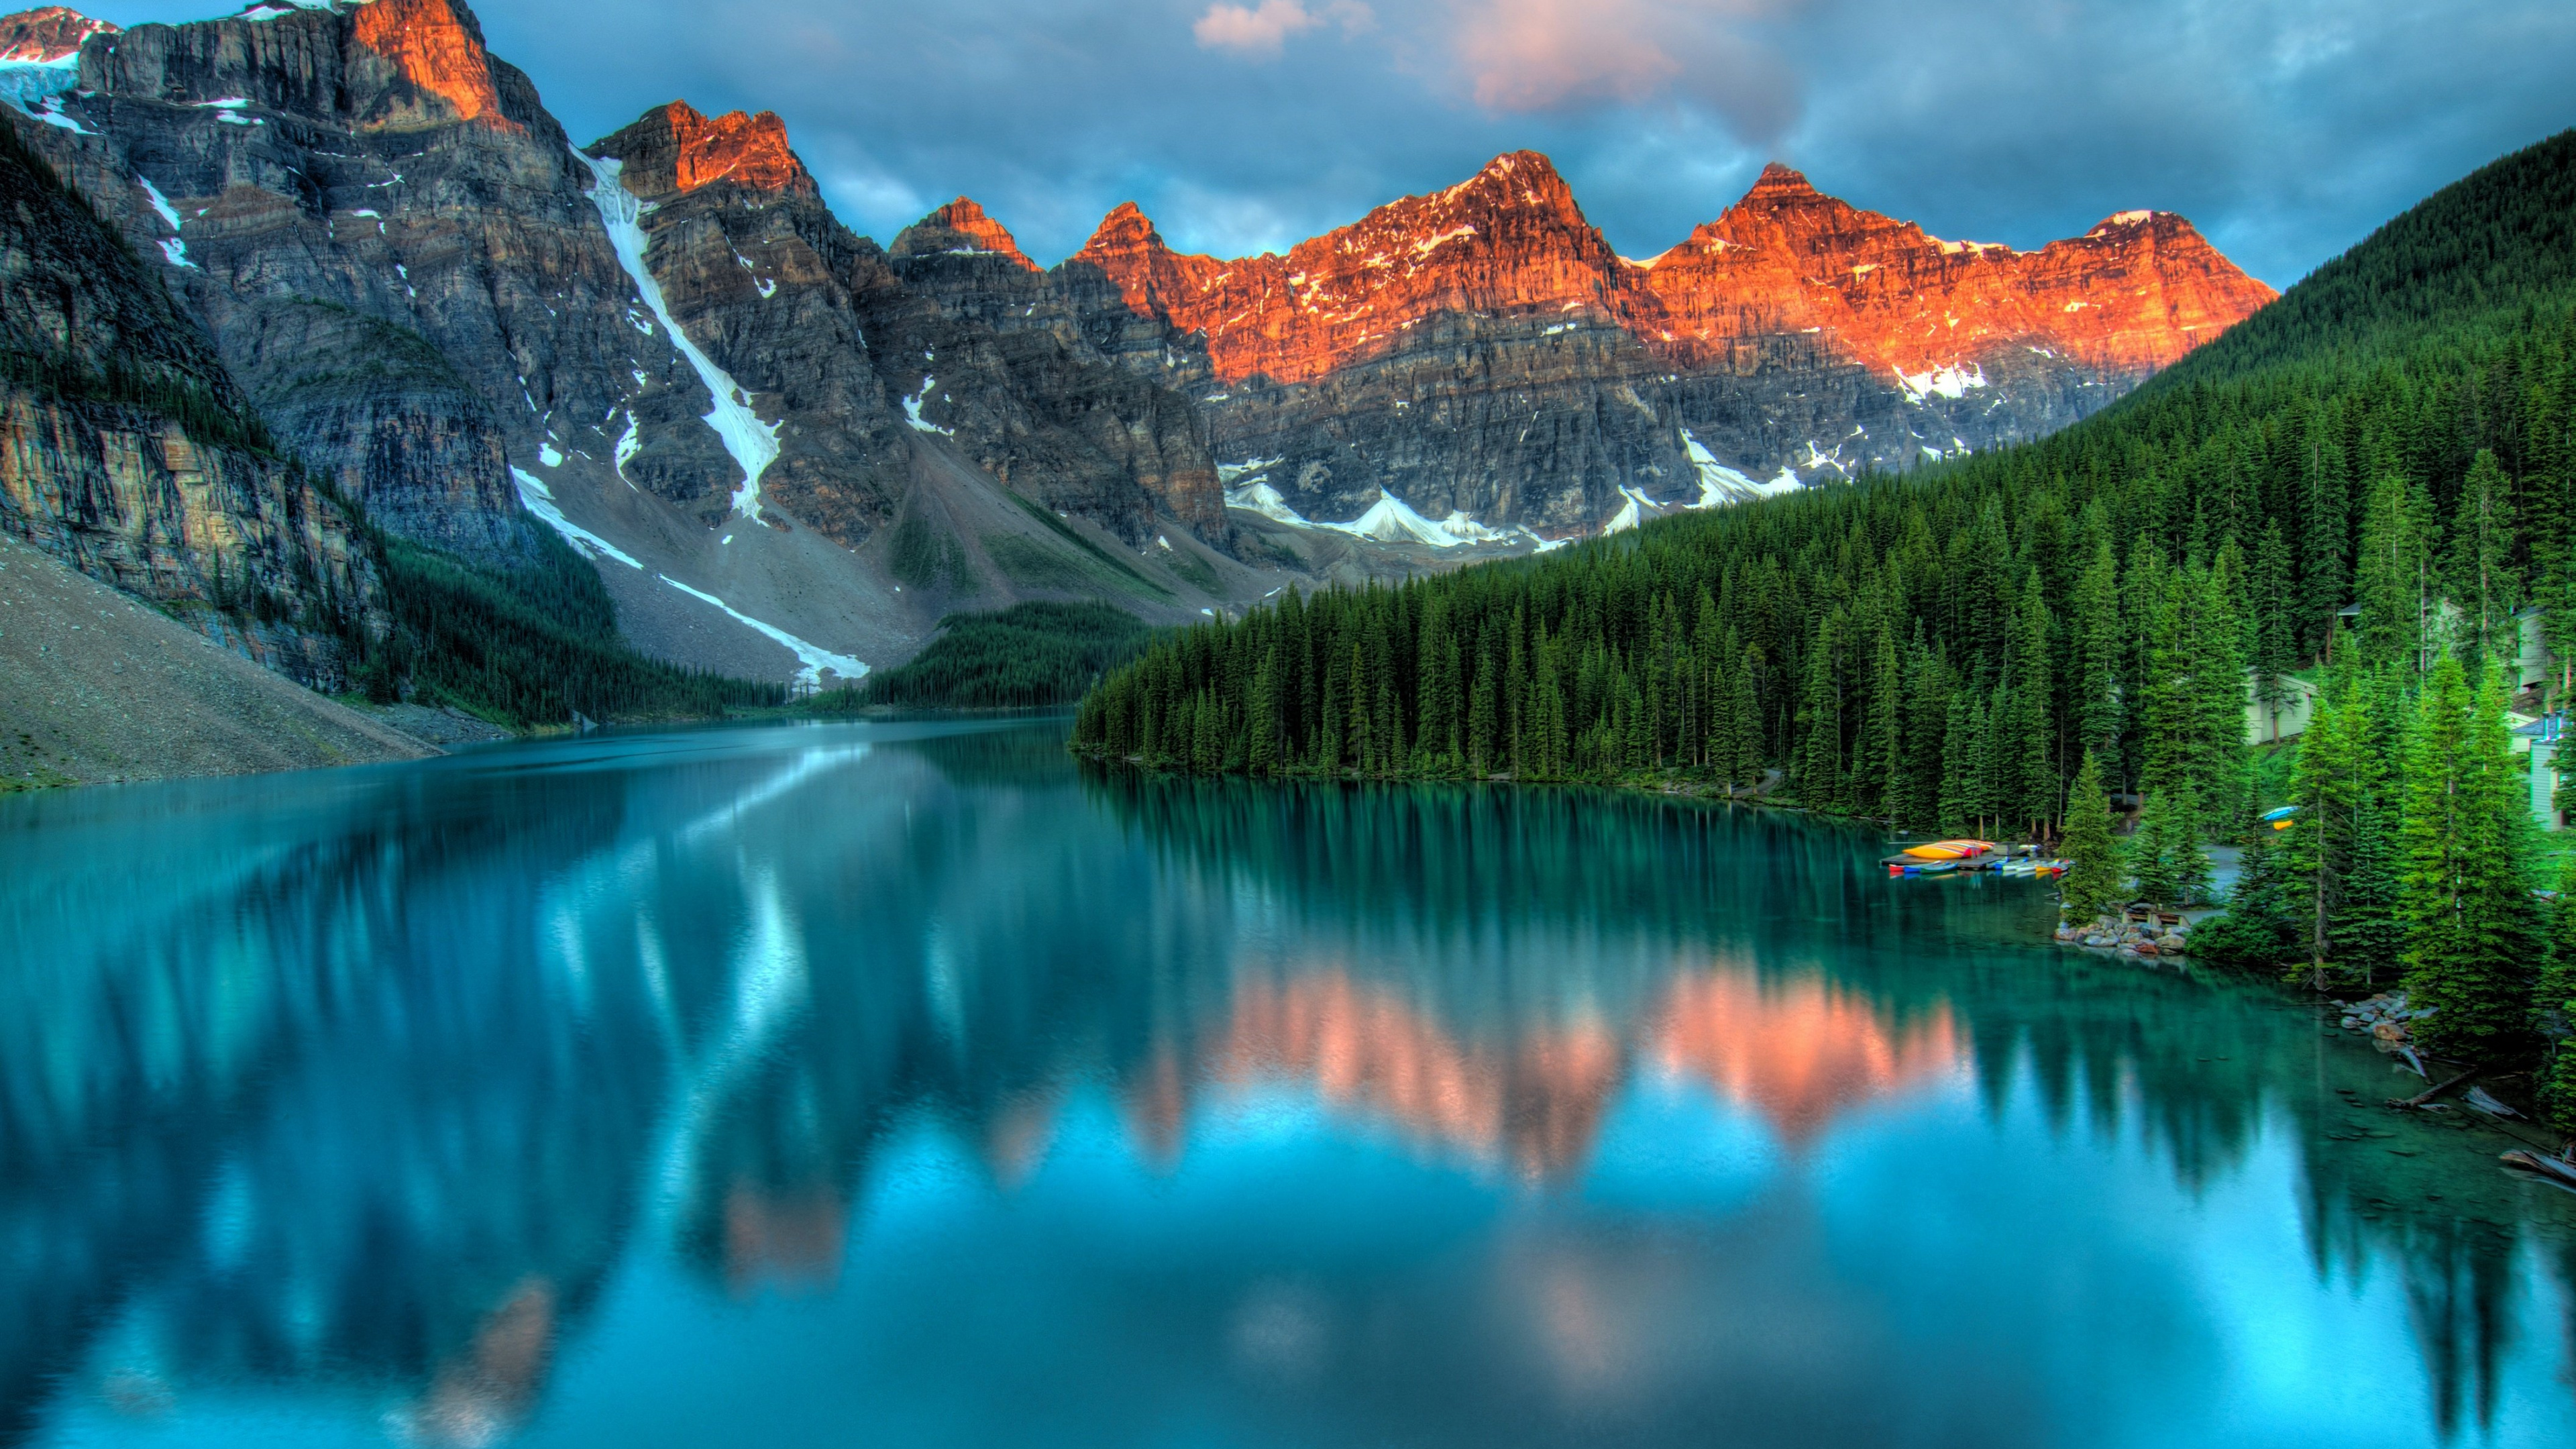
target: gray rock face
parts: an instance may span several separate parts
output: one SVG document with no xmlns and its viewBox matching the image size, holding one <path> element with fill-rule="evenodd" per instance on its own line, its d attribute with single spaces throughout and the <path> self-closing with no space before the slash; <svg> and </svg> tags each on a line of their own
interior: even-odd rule
<svg viewBox="0 0 2576 1449">
<path fill-rule="evenodd" d="M 165 254 L 164 280 L 206 321 L 230 365 L 268 390 L 293 384 L 276 363 L 278 330 L 308 334 L 329 307 L 418 336 L 447 364 L 443 373 L 389 332 L 405 362 L 378 371 L 362 404 L 344 383 L 335 398 L 286 405 L 316 424 L 338 407 L 354 429 L 297 428 L 308 462 L 336 477 L 366 479 L 357 493 L 392 526 L 429 542 L 504 559 L 526 525 L 494 454 L 527 466 L 551 447 L 604 474 L 628 419 L 639 425 L 621 476 L 686 509 L 729 497 L 738 470 L 699 420 L 710 407 L 704 386 L 644 314 L 587 198 L 588 174 L 522 74 L 485 54 L 470 12 L 445 0 L 380 0 L 359 9 L 140 28 L 91 40 L 81 52 L 81 87 L 62 106 L 94 136 L 49 129 L 44 139 L 76 184 L 150 254 Z M 351 322 L 330 345 L 360 342 L 371 333 Z"/>
<path fill-rule="evenodd" d="M 346 641 L 386 630 L 381 588 L 342 506 L 287 466 L 208 340 L 173 304 L 157 279 L 23 144 L 24 121 L 0 114 L 0 119 L 0 330 L 0 526 L 89 574 L 166 608 L 201 631 L 304 682 L 337 689 L 347 679 Z"/>
<path fill-rule="evenodd" d="M 275 297 L 226 312 L 234 331 L 225 349 L 281 444 L 326 474 L 342 493 L 362 503 L 373 521 L 396 534 L 488 562 L 509 563 L 523 556 L 534 524 L 519 512 L 500 431 L 483 400 L 437 349 L 414 331 L 336 305 L 299 297 Z"/>
<path fill-rule="evenodd" d="M 708 117 L 674 102 L 590 148 L 621 163 L 620 182 L 643 203 L 639 222 L 651 242 L 647 260 L 677 321 L 750 395 L 763 416 L 780 418 L 780 456 L 764 480 L 764 493 L 846 546 L 857 547 L 891 518 L 913 431 L 936 433 L 995 478 L 1054 510 L 1089 517 L 1139 547 L 1172 521 L 1222 541 L 1226 526 L 1203 424 L 1187 399 L 1137 378 L 1058 330 L 993 325 L 1008 298 L 1040 287 L 1040 279 L 997 226 L 969 235 L 935 219 L 898 237 L 892 257 L 832 218 L 774 115 Z M 941 304 L 952 294 L 974 302 L 954 311 Z"/>
<path fill-rule="evenodd" d="M 1932 460 L 2045 433 L 2080 418 L 2270 299 L 2176 216 L 2136 211 L 2034 253 L 1945 240 L 1821 195 L 1794 171 L 1772 166 L 1738 206 L 1651 262 L 1615 256 L 1544 157 L 1522 151 L 1436 194 L 1404 198 L 1281 254 L 1223 260 L 1175 253 L 1133 205 L 1113 211 L 1086 246 L 1048 279 L 1055 299 L 1100 351 L 1146 376 L 1189 383 L 1207 410 L 1219 457 L 1311 519 L 1349 519 L 1386 493 L 1429 517 L 1459 512 L 1483 524 L 1581 532 L 1638 507 L 1697 506 Z"/>
<path fill-rule="evenodd" d="M 641 644 L 698 665 L 771 675 L 832 654 L 898 659 L 925 638 L 944 607 L 1092 590 L 1099 569 L 1148 609 L 1195 615 L 1207 562 L 1190 532 L 1222 544 L 1229 532 L 1202 416 L 1188 400 L 1109 361 L 1076 334 L 1010 330 L 951 312 L 907 285 L 886 253 L 834 221 L 775 121 L 665 109 L 610 140 L 619 191 L 600 192 L 595 161 L 572 148 L 523 75 L 491 56 L 461 0 L 379 0 L 357 7 L 284 10 L 126 32 L 50 18 L 18 26 L 47 59 L 78 42 L 77 81 L 20 96 L 31 141 L 126 239 L 267 418 L 279 446 L 397 535 L 494 565 L 524 557 L 540 515 L 596 560 Z M 952 531 L 941 587 L 907 592 L 879 533 L 912 513 Z M 1124 563 L 1094 556 L 1105 541 L 1134 551 Z M 1099 540 L 1062 531 L 1068 520 L 1107 529 Z M 781 646 L 775 627 L 818 645 Z M 1227 591 L 1265 588 L 1229 573 Z"/>
</svg>

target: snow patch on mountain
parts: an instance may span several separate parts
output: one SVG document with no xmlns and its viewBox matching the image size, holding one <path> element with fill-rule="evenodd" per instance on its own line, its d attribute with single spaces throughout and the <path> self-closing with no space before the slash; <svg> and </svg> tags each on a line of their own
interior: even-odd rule
<svg viewBox="0 0 2576 1449">
<path fill-rule="evenodd" d="M 1414 542 L 1442 549 L 1501 537 L 1457 511 L 1438 523 L 1424 517 L 1391 493 L 1381 489 L 1378 501 L 1358 518 L 1344 523 L 1321 523 L 1316 526 L 1382 542 Z"/>
<path fill-rule="evenodd" d="M 180 215 L 166 197 L 153 183 L 138 174 L 135 178 L 155 212 L 162 217 L 175 233 L 181 230 L 182 224 Z M 186 255 L 185 242 L 175 237 L 161 240 L 158 244 L 165 257 L 173 266 L 190 269 L 199 269 Z"/>
<path fill-rule="evenodd" d="M 1972 363 L 1963 368 L 1954 364 L 1919 373 L 1908 373 L 1899 368 L 1894 370 L 1900 386 L 1912 402 L 1919 404 L 1928 396 L 1937 395 L 1954 400 L 1962 398 L 1968 390 L 1985 388 L 1990 385 L 1983 374 L 1981 364 Z"/>
<path fill-rule="evenodd" d="M 1712 508 L 1796 491 L 1804 486 L 1795 471 L 1785 466 L 1778 477 L 1766 483 L 1719 461 L 1691 430 L 1684 428 L 1679 431 L 1685 451 L 1697 474 L 1701 490 L 1699 498 L 1687 506 L 1695 510 Z"/>
<path fill-rule="evenodd" d="M 926 377 L 919 392 L 900 399 L 910 426 L 919 431 L 946 436 L 954 436 L 954 428 L 941 426 L 924 418 L 922 411 L 923 403 L 937 386 L 936 377 Z"/>
<path fill-rule="evenodd" d="M 717 608 L 732 618 L 787 648 L 798 657 L 803 666 L 798 677 L 801 682 L 819 687 L 822 673 L 831 672 L 846 682 L 855 682 L 870 673 L 870 666 L 852 657 L 833 653 L 733 608 L 720 597 L 660 574 L 661 581 L 680 591 Z"/>
<path fill-rule="evenodd" d="M 715 402 L 705 420 L 746 475 L 731 499 L 735 512 L 754 520 L 760 519 L 760 481 L 766 470 L 779 457 L 778 424 L 760 422 L 741 387 L 694 343 L 671 315 L 662 291 L 645 264 L 647 240 L 639 224 L 640 201 L 622 185 L 622 161 L 614 158 L 593 158 L 574 148 L 573 153 L 594 175 L 593 199 L 618 257 L 650 311 L 667 330 L 672 341 L 698 373 Z"/>
<path fill-rule="evenodd" d="M 631 568 L 643 569 L 641 562 L 598 535 L 571 522 L 555 502 L 549 486 L 525 470 L 513 465 L 512 472 L 522 507 L 552 528 L 579 552 L 594 556 L 611 558 Z"/>
<path fill-rule="evenodd" d="M 1257 481 L 1242 487 L 1229 489 L 1225 495 L 1227 506 L 1255 512 L 1279 522 L 1299 527 L 1315 526 L 1286 503 L 1283 496 L 1267 482 Z"/>
</svg>

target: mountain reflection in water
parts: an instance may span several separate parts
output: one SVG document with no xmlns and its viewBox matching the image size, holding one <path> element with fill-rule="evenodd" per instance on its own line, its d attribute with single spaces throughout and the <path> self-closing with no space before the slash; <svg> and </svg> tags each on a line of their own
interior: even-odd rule
<svg viewBox="0 0 2576 1449">
<path fill-rule="evenodd" d="M 1670 1443 L 1963 1442 L 2565 1442 L 2573 1199 L 2500 1174 L 2492 1132 L 2382 1112 L 2391 1068 L 2271 993 L 2026 946 L 2047 900 L 2020 882 L 1885 882 L 1871 837 L 1774 815 L 1576 792 L 1274 787 L 1077 772 L 1052 727 L 868 726 L 606 737 L 385 770 L 53 795 L 0 811 L 0 1443 Z"/>
</svg>

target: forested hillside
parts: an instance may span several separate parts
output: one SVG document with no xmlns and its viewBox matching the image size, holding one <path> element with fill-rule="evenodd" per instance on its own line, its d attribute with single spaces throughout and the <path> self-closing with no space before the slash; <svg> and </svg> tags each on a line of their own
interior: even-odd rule
<svg viewBox="0 0 2576 1449">
<path fill-rule="evenodd" d="M 1102 687 L 1085 707 L 1079 747 L 1197 769 L 1598 779 L 1669 766 L 1748 784 L 1778 765 L 1806 805 L 1924 828 L 2043 829 L 2060 814 L 2063 783 L 2087 748 L 2130 788 L 2188 777 L 2219 815 L 2235 802 L 2242 670 L 2264 687 L 2322 652 L 2339 609 L 2356 600 L 2367 654 L 2428 662 L 2445 638 L 2469 653 L 2505 643 L 2513 608 L 2536 602 L 2567 637 L 2576 293 L 2567 259 L 2576 210 L 2576 135 L 2563 135 L 2487 168 L 2400 218 L 2238 330 L 2098 419 L 2046 440 L 1905 480 L 1890 478 L 1667 522 L 1557 555 L 1389 589 L 1325 594 L 1177 636 Z"/>
<path fill-rule="evenodd" d="M 2553 650 L 2576 650 L 2576 131 L 2494 163 L 2400 217 L 2254 318 L 2098 418 L 2048 439 L 1943 468 L 1667 521 L 1557 554 L 1388 589 L 1323 594 L 1168 638 L 1085 700 L 1076 750 L 1187 770 L 1606 781 L 1677 774 L 1718 785 L 1772 784 L 1774 797 L 1910 829 L 2051 836 L 2088 753 L 2111 791 L 2145 796 L 2139 874 L 2189 892 L 2200 839 L 2241 833 L 2249 800 L 2244 710 L 2326 655 L 2350 604 L 2328 715 L 2374 720 L 2369 840 L 2383 876 L 2417 869 L 2397 835 L 2407 788 L 2405 745 L 2436 726 L 2466 750 L 2474 696 L 2482 662 L 2514 655 L 2516 610 L 2535 606 Z M 2334 940 L 2341 895 L 2284 955 L 2328 959 L 2396 938 L 2355 917 L 2351 942 Z M 2521 681 L 2500 677 L 2485 698 L 2490 715 Z M 2393 879 L 2375 911 L 2405 913 Z"/>
</svg>

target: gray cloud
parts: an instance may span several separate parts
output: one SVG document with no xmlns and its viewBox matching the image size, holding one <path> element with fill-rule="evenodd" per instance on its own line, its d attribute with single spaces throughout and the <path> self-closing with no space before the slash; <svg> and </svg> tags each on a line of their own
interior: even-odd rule
<svg viewBox="0 0 2576 1449">
<path fill-rule="evenodd" d="M 529 72 L 578 139 L 604 134 L 661 101 L 779 111 L 844 219 L 881 239 L 952 194 L 976 195 L 1044 260 L 1070 252 L 1117 201 L 1140 201 L 1178 245 L 1227 253 L 1284 245 L 1398 195 L 1450 184 L 1499 151 L 1531 146 L 1554 156 L 1613 243 L 1633 256 L 1659 252 L 1733 200 L 1769 156 L 1782 156 L 1851 202 L 1919 220 L 1937 234 L 2033 246 L 2135 205 L 2183 211 L 2258 276 L 2285 285 L 2422 195 L 2497 155 L 2576 122 L 2576 6 L 2554 0 L 2002 0 L 1927 6 L 1915 0 L 1004 0 L 489 0 L 478 9 L 494 49 Z M 97 5 L 118 22 L 203 16 L 218 6 L 176 0 Z"/>
</svg>

